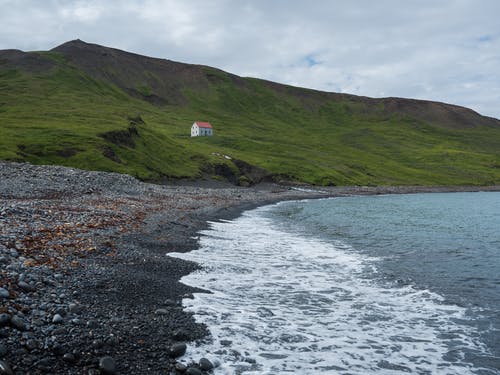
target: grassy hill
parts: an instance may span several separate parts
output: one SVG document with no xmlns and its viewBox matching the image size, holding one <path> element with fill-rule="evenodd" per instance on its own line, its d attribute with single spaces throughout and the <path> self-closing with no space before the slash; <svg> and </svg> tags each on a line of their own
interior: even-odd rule
<svg viewBox="0 0 500 375">
<path fill-rule="evenodd" d="M 376 99 L 297 88 L 257 79 L 239 77 L 210 67 L 185 64 L 142 56 L 76 40 L 46 52 L 0 51 L 0 159 L 32 162 L 38 164 L 57 164 L 89 169 L 122 172 L 147 180 L 161 180 L 167 178 L 219 178 L 242 184 L 257 182 L 263 179 L 286 180 L 323 185 L 425 185 L 500 184 L 500 121 L 480 115 L 470 109 L 442 103 L 398 98 Z M 190 138 L 190 126 L 196 120 L 212 122 L 214 137 Z"/>
</svg>

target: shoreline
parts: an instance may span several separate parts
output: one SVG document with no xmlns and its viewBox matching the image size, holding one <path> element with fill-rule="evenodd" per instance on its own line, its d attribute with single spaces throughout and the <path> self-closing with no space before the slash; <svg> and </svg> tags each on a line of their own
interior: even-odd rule
<svg viewBox="0 0 500 375">
<path fill-rule="evenodd" d="M 296 187 L 268 184 L 250 188 L 232 187 L 199 187 L 191 185 L 156 185 L 140 182 L 129 176 L 112 173 L 83 171 L 71 168 L 0 162 L 0 264 L 2 268 L 0 286 L 9 293 L 0 298 L 0 358 L 16 373 L 98 374 L 103 373 L 136 374 L 165 374 L 174 369 L 176 362 L 170 346 L 200 339 L 209 334 L 205 326 L 195 323 L 193 316 L 182 309 L 182 299 L 199 290 L 180 283 L 180 278 L 199 268 L 198 264 L 165 256 L 169 252 L 186 252 L 198 248 L 197 232 L 208 227 L 208 221 L 230 220 L 240 216 L 245 211 L 261 206 L 289 200 L 361 195 L 484 191 L 500 191 L 500 187 L 318 187 Z M 105 368 L 102 359 L 110 356 L 114 369 Z"/>
</svg>

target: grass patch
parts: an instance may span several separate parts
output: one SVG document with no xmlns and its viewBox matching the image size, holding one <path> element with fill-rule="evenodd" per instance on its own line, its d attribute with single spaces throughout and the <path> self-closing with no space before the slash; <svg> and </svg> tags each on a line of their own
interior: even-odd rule
<svg viewBox="0 0 500 375">
<path fill-rule="evenodd" d="M 163 178 L 198 178 L 209 173 L 220 179 L 217 168 L 224 173 L 233 172 L 241 184 L 249 184 L 248 177 L 232 162 L 220 155 L 225 155 L 259 168 L 276 177 L 321 185 L 482 185 L 500 184 L 500 127 L 484 126 L 451 129 L 401 113 L 388 113 L 381 103 L 372 104 L 343 96 L 330 97 L 323 93 L 284 86 L 276 87 L 267 82 L 255 79 L 235 77 L 216 69 L 200 67 L 209 85 L 200 90 L 186 85 L 182 91 L 188 102 L 177 105 L 155 105 L 129 95 L 111 82 L 95 79 L 67 62 L 62 54 L 50 52 L 36 53 L 58 64 L 46 73 L 30 74 L 14 69 L 0 67 L 0 159 L 27 161 L 38 164 L 59 164 L 88 169 L 126 173 L 148 180 L 159 180 Z M 211 122 L 214 127 L 214 137 L 190 138 L 190 125 L 197 120 Z M 133 86 L 143 97 L 152 95 L 151 88 L 146 85 Z M 150 72 L 145 72 L 145 80 L 156 75 Z"/>
</svg>

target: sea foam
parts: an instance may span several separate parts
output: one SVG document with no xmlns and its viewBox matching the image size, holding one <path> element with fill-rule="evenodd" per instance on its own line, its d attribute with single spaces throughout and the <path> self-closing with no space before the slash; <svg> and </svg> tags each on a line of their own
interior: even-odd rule
<svg viewBox="0 0 500 375">
<path fill-rule="evenodd" d="M 210 223 L 210 229 L 201 232 L 200 249 L 184 254 L 168 254 L 200 263 L 204 269 L 182 278 L 182 283 L 210 290 L 211 294 L 197 293 L 194 298 L 183 301 L 186 310 L 193 312 L 197 321 L 208 325 L 212 338 L 195 346 L 191 345 L 184 362 L 206 357 L 220 361 L 216 374 L 398 374 L 405 373 L 428 374 L 473 374 L 478 370 L 464 360 L 463 351 L 483 351 L 481 344 L 474 341 L 470 326 L 459 324 L 465 317 L 465 310 L 461 307 L 445 304 L 441 296 L 426 290 L 417 290 L 410 286 L 384 285 L 367 276 L 376 272 L 378 259 L 361 254 L 341 242 L 331 242 L 287 232 L 275 224 L 265 213 L 274 207 L 268 206 L 247 212 L 234 221 Z"/>
</svg>

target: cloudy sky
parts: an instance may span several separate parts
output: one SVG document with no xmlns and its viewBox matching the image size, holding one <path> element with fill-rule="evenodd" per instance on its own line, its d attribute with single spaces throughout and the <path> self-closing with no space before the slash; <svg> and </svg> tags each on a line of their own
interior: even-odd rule
<svg viewBox="0 0 500 375">
<path fill-rule="evenodd" d="M 0 0 L 0 49 L 46 50 L 73 39 L 110 46 L 146 55 L 185 62 L 209 65 L 243 76 L 252 76 L 304 87 L 376 97 L 394 96 L 436 100 L 466 106 L 486 115 L 500 118 L 500 0 L 200 0 L 104 0 L 100 1 L 38 0 Z"/>
</svg>

